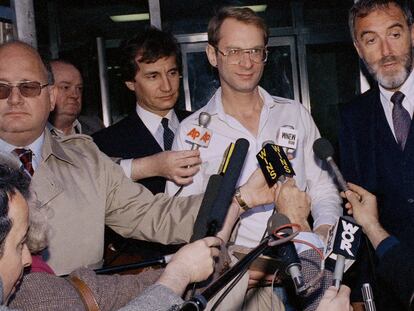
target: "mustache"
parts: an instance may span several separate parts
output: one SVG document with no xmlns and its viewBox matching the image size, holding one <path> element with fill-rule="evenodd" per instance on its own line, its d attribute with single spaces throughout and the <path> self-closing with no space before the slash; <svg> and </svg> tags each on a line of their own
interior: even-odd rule
<svg viewBox="0 0 414 311">
<path fill-rule="evenodd" d="M 383 65 L 390 62 L 396 62 L 400 61 L 400 57 L 398 57 L 394 55 L 388 55 L 390 56 L 386 56 L 380 59 L 379 64 L 379 65 Z"/>
</svg>

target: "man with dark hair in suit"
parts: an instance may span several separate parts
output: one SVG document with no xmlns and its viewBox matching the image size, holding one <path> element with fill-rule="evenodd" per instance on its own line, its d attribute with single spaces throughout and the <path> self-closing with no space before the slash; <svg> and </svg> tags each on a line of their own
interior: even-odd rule
<svg viewBox="0 0 414 311">
<path fill-rule="evenodd" d="M 198 170 L 201 162 L 198 151 L 170 151 L 175 131 L 180 121 L 190 114 L 187 112 L 174 109 L 179 93 L 179 86 L 181 62 L 181 54 L 178 44 L 173 36 L 154 27 L 151 27 L 121 45 L 122 53 L 121 66 L 123 79 L 127 88 L 136 94 L 136 111 L 119 122 L 94 134 L 93 139 L 100 149 L 109 156 L 132 160 L 121 161 L 121 165 L 126 173 L 133 179 L 137 180 L 154 193 L 164 192 L 165 184 L 167 179 L 179 184 L 187 184 L 192 181 L 192 177 Z"/>
<path fill-rule="evenodd" d="M 356 50 L 370 73 L 377 82 L 371 89 L 358 97 L 341 111 L 341 123 L 340 142 L 342 170 L 347 180 L 360 185 L 378 197 L 379 219 L 386 231 L 395 236 L 403 243 L 407 243 L 413 247 L 414 220 L 414 128 L 411 120 L 414 108 L 414 88 L 413 59 L 412 54 L 414 35 L 411 12 L 398 0 L 360 0 L 354 4 L 350 11 L 349 18 L 350 29 Z M 402 310 L 403 306 L 389 296 L 389 288 L 378 286 L 377 307 L 382 310 Z M 359 252 L 363 255 L 360 274 L 367 277 L 367 252 Z M 360 276 L 362 282 L 375 282 L 367 278 L 363 280 Z M 354 289 L 359 292 L 360 286 L 356 285 Z M 352 297 L 356 300 L 362 297 Z"/>
<path fill-rule="evenodd" d="M 146 31 L 141 32 L 131 39 L 124 42 L 121 46 L 122 57 L 121 62 L 122 77 L 126 87 L 136 95 L 136 111 L 117 123 L 92 135 L 95 142 L 101 150 L 109 156 L 123 159 L 120 163 L 128 177 L 137 180 L 154 194 L 164 192 L 166 180 L 171 180 L 178 184 L 187 184 L 192 182 L 192 176 L 198 172 L 201 161 L 197 150 L 187 151 L 170 151 L 175 132 L 178 127 L 179 122 L 191 113 L 174 109 L 179 93 L 181 54 L 179 46 L 172 34 L 150 27 Z M 142 256 L 143 250 L 158 249 L 163 253 L 168 253 L 177 249 L 149 243 L 131 240 L 124 244 L 121 238 L 113 233 L 108 232 L 108 242 L 113 242 L 118 250 L 122 244 L 131 251 L 136 248 Z M 159 255 L 158 251 L 150 252 L 144 257 L 151 257 Z"/>
</svg>

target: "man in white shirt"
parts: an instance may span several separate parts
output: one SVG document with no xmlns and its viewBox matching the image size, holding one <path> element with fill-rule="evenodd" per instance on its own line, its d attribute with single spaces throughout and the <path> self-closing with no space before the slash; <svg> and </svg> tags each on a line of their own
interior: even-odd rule
<svg viewBox="0 0 414 311">
<path fill-rule="evenodd" d="M 258 85 L 267 59 L 267 51 L 266 47 L 268 38 L 267 28 L 262 19 L 248 8 L 224 8 L 213 17 L 208 26 L 208 44 L 206 51 L 210 64 L 218 70 L 221 86 L 206 105 L 181 123 L 173 145 L 173 150 L 185 150 L 190 148 L 186 135 L 193 126 L 198 124 L 198 113 L 204 111 L 212 116 L 208 127 L 212 132 L 211 140 L 207 148 L 200 148 L 200 154 L 203 162 L 199 173 L 194 176 L 193 182 L 184 188 L 181 196 L 204 192 L 209 176 L 217 173 L 226 148 L 231 143 L 242 137 L 249 141 L 250 146 L 239 182 L 243 182 L 258 166 L 256 156 L 265 141 L 278 142 L 276 138 L 279 131 L 287 127 L 295 129 L 297 136 L 297 147 L 291 154 L 291 162 L 296 173 L 295 180 L 299 188 L 308 192 L 312 201 L 313 230 L 323 238 L 342 213 L 341 200 L 334 184 L 327 172 L 322 169 L 320 161 L 316 160 L 312 150 L 313 142 L 321 136 L 308 111 L 299 103 L 285 98 L 273 97 Z M 256 247 L 265 232 L 267 221 L 273 211 L 275 205 L 268 205 L 243 213 L 235 240 L 236 244 L 249 247 Z M 308 233 L 307 239 L 313 240 L 318 247 L 323 247 L 323 243 L 316 234 Z M 166 192 L 171 195 L 177 191 L 178 186 L 171 182 L 167 182 Z M 250 271 L 250 277 L 255 279 L 255 274 Z"/>
</svg>

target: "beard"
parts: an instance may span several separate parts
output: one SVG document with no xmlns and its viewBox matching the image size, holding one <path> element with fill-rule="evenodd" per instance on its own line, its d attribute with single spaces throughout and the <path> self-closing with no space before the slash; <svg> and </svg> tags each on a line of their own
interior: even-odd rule
<svg viewBox="0 0 414 311">
<path fill-rule="evenodd" d="M 411 48 L 409 53 L 399 56 L 393 56 L 395 55 L 387 56 L 382 58 L 378 61 L 370 64 L 364 59 L 363 60 L 364 63 L 369 72 L 380 85 L 386 89 L 395 89 L 400 87 L 405 81 L 410 73 L 412 69 L 412 64 L 413 60 L 412 56 L 412 52 Z M 398 64 L 397 68 L 391 71 L 387 71 L 383 70 L 382 66 L 389 62 L 397 62 Z"/>
</svg>

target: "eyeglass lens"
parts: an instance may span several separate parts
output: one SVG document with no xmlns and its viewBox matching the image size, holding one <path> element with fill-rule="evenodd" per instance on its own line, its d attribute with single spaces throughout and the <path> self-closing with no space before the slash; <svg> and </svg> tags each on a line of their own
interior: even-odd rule
<svg viewBox="0 0 414 311">
<path fill-rule="evenodd" d="M 27 97 L 34 97 L 40 95 L 42 88 L 41 84 L 37 82 L 24 82 L 16 84 L 16 86 L 19 90 L 22 96 Z M 2 83 L 0 83 L 0 99 L 5 99 L 9 97 L 12 90 L 14 86 Z"/>
</svg>

